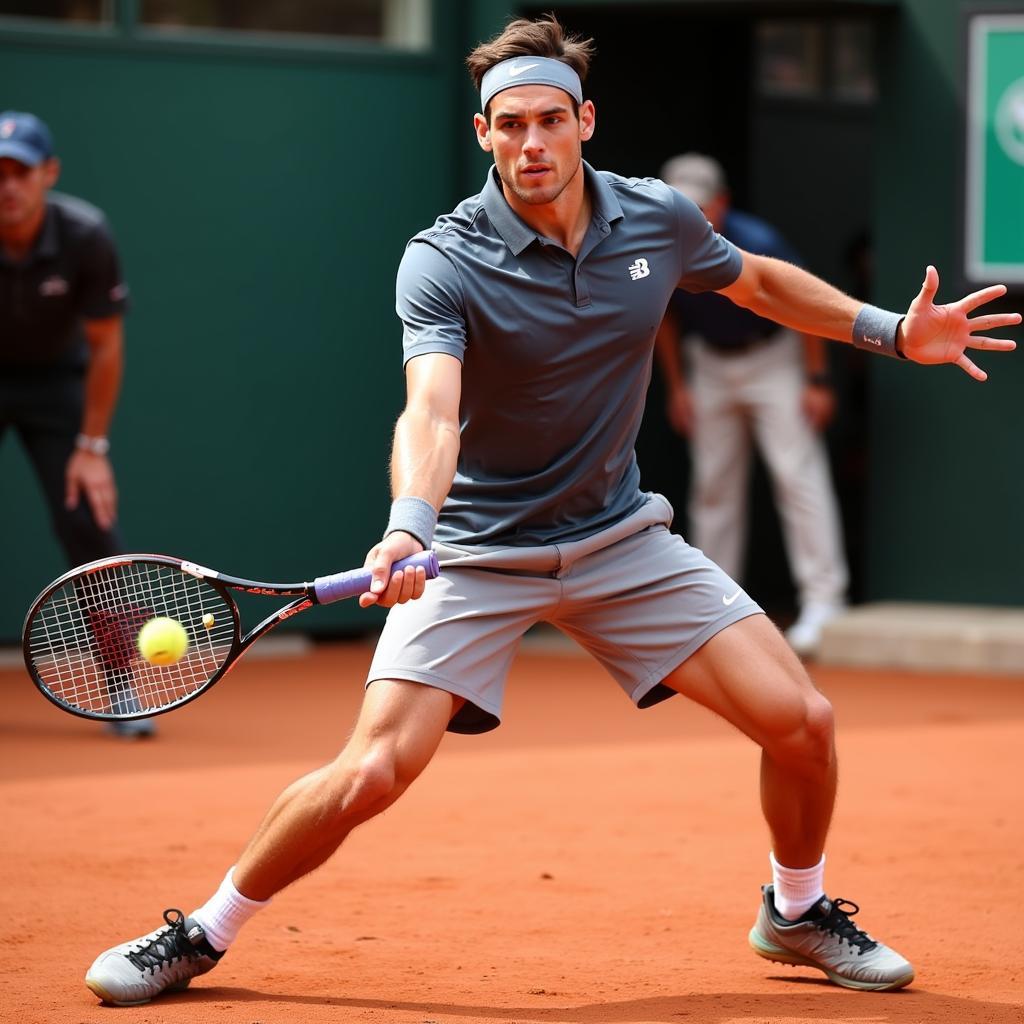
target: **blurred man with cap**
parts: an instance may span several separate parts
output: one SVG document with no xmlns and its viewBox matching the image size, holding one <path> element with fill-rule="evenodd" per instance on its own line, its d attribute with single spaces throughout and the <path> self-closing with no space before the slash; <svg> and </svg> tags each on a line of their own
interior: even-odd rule
<svg viewBox="0 0 1024 1024">
<path fill-rule="evenodd" d="M 83 200 L 51 191 L 61 171 L 48 127 L 32 113 L 9 111 L 0 113 L 0 439 L 11 427 L 20 438 L 45 495 L 55 531 L 71 566 L 123 551 L 117 524 L 117 491 L 109 456 L 108 431 L 115 409 L 122 374 L 123 326 L 127 289 L 121 276 L 117 252 L 103 213 Z M 151 721 L 119 723 L 115 731 L 128 737 L 153 733 Z"/>
<path fill-rule="evenodd" d="M 835 403 L 827 371 L 827 357 L 822 339 L 800 334 L 760 317 L 711 291 L 697 294 L 677 291 L 658 334 L 657 352 L 666 385 L 669 420 L 676 431 L 690 438 L 694 471 L 690 507 L 692 541 L 737 580 L 742 573 L 747 533 L 751 440 L 756 443 L 770 474 L 801 614 L 785 636 L 799 655 L 812 656 L 819 645 L 823 625 L 843 609 L 848 576 L 839 513 L 821 433 L 832 419 Z M 717 161 L 700 153 L 685 153 L 666 162 L 660 177 L 700 207 L 716 232 L 746 251 L 799 264 L 791 247 L 772 226 L 749 214 L 732 208 L 724 170 Z M 690 379 L 684 374 L 680 337 L 687 339 Z"/>
</svg>

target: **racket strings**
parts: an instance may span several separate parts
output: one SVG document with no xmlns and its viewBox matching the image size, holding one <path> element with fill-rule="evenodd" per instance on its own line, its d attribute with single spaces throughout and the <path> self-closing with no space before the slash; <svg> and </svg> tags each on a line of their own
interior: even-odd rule
<svg viewBox="0 0 1024 1024">
<path fill-rule="evenodd" d="M 182 572 L 176 565 L 137 561 L 100 568 L 72 578 L 52 593 L 36 611 L 29 632 L 29 652 L 39 680 L 56 700 L 78 710 L 107 717 L 129 717 L 154 712 L 181 701 L 201 689 L 221 668 L 231 652 L 236 630 L 231 607 L 219 591 L 203 580 Z M 142 627 L 157 615 L 174 619 L 184 628 L 189 645 L 179 662 L 162 666 L 149 663 L 138 653 L 137 638 Z"/>
</svg>

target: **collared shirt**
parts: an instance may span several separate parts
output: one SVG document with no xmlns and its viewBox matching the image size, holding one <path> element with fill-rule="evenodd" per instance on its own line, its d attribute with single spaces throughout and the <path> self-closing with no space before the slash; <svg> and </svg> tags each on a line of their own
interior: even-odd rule
<svg viewBox="0 0 1024 1024">
<path fill-rule="evenodd" d="M 650 378 L 654 336 L 675 287 L 697 290 L 726 287 L 740 274 L 742 254 L 715 233 L 696 206 L 659 180 L 625 178 L 584 165 L 586 187 L 592 203 L 592 217 L 577 257 L 530 228 L 509 206 L 493 168 L 483 190 L 410 240 L 397 275 L 397 310 L 404 326 L 404 360 L 428 353 L 448 353 L 462 361 L 461 445 L 454 482 L 440 515 L 436 537 L 443 542 L 468 545 L 549 544 L 585 538 L 628 516 L 643 502 L 634 449 Z"/>
<path fill-rule="evenodd" d="M 79 371 L 87 364 L 88 353 L 81 327 L 82 320 L 106 318 L 125 311 L 127 290 L 122 280 L 115 246 L 102 212 L 82 199 L 50 192 L 43 224 L 34 246 L 23 261 L 14 262 L 0 249 L 0 370 L 9 371 L 51 369 L 55 372 Z"/>
<path fill-rule="evenodd" d="M 741 350 L 780 331 L 779 325 L 731 302 L 723 296 L 712 294 L 695 295 L 679 292 L 673 297 L 670 308 L 676 317 L 679 330 L 684 335 L 697 335 L 715 349 Z M 799 265 L 800 261 L 792 247 L 774 227 L 754 215 L 731 209 L 726 213 L 721 233 L 740 249 L 759 255 L 772 257 Z"/>
</svg>

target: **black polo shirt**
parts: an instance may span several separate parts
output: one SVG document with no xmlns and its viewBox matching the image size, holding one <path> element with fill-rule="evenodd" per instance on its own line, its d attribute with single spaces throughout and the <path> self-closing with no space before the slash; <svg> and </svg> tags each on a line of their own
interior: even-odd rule
<svg viewBox="0 0 1024 1024">
<path fill-rule="evenodd" d="M 0 247 L 0 373 L 35 372 L 51 367 L 55 372 L 80 372 L 87 364 L 88 352 L 81 321 L 104 318 L 125 312 L 127 288 L 122 279 L 116 249 L 104 216 L 99 209 L 75 197 L 51 192 L 48 197 L 45 219 L 33 249 L 23 261 L 13 262 Z"/>
</svg>

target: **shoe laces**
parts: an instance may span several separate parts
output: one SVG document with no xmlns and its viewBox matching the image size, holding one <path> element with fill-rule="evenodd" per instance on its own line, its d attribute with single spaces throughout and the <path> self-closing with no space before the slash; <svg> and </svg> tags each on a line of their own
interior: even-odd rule
<svg viewBox="0 0 1024 1024">
<path fill-rule="evenodd" d="M 856 903 L 840 898 L 833 900 L 828 914 L 813 923 L 821 930 L 837 936 L 840 942 L 847 941 L 851 947 L 858 946 L 858 956 L 877 947 L 877 942 L 852 922 L 851 917 L 860 911 L 860 907 Z"/>
<path fill-rule="evenodd" d="M 149 970 L 155 974 L 157 970 L 178 960 L 193 959 L 200 955 L 185 931 L 185 916 L 181 910 L 174 908 L 163 911 L 163 917 L 167 927 L 159 930 L 153 937 L 139 944 L 139 948 L 127 954 L 127 959 L 141 971 Z"/>
</svg>

